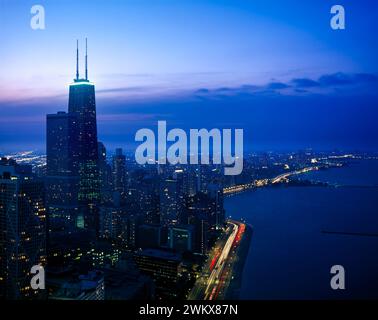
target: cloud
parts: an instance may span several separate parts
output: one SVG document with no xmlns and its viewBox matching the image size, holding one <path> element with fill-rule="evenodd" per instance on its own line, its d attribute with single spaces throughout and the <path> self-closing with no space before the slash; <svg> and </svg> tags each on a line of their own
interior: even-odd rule
<svg viewBox="0 0 378 320">
<path fill-rule="evenodd" d="M 373 84 L 378 82 L 378 78 L 377 75 L 364 73 L 350 74 L 340 72 L 338 73 L 330 74 L 321 76 L 318 81 L 322 86 L 333 87 L 337 86 L 354 85 Z"/>
<path fill-rule="evenodd" d="M 291 82 L 293 83 L 295 87 L 300 88 L 307 88 L 316 87 L 320 85 L 319 82 L 316 81 L 311 79 L 305 78 L 296 78 L 298 79 L 293 79 Z"/>
<path fill-rule="evenodd" d="M 263 85 L 245 84 L 235 87 L 222 87 L 213 89 L 203 88 L 196 91 L 195 95 L 201 99 L 208 98 L 224 98 L 237 96 L 242 97 L 268 95 L 278 95 L 282 94 L 289 95 L 320 94 L 343 93 L 351 87 L 355 88 L 355 93 L 374 93 L 378 84 L 378 76 L 374 74 L 364 73 L 347 73 L 339 72 L 331 74 L 325 74 L 316 79 L 306 78 L 294 78 L 287 81 L 274 81 Z"/>
<path fill-rule="evenodd" d="M 201 89 L 197 89 L 195 92 L 195 94 L 207 94 L 211 91 L 209 89 L 205 88 L 199 88 Z"/>
<path fill-rule="evenodd" d="M 280 82 L 272 82 L 268 84 L 267 83 L 266 89 L 271 90 L 277 90 L 286 89 L 290 87 L 290 85 Z"/>
<path fill-rule="evenodd" d="M 378 78 L 375 74 L 362 73 L 350 74 L 339 72 L 338 73 L 322 75 L 316 80 L 311 79 L 307 78 L 296 78 L 291 81 L 296 88 L 313 88 L 317 87 L 330 88 L 338 88 L 346 86 L 358 86 L 365 85 L 378 84 Z"/>
</svg>

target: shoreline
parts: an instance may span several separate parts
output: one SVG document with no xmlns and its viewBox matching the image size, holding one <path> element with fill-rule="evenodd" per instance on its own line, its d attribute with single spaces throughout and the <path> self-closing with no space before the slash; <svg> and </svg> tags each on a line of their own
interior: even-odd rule
<svg viewBox="0 0 378 320">
<path fill-rule="evenodd" d="M 240 244 L 237 250 L 237 254 L 238 260 L 234 264 L 232 268 L 232 274 L 235 275 L 231 281 L 229 285 L 225 294 L 225 300 L 240 300 L 240 290 L 242 285 L 242 281 L 243 273 L 250 247 L 253 233 L 253 227 L 249 224 L 245 224 L 246 226 L 245 230 L 244 235 L 241 240 Z"/>
</svg>

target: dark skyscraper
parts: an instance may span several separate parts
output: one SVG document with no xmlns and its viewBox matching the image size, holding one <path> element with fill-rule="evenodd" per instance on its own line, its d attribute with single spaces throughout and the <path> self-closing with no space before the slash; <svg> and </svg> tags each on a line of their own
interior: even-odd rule
<svg viewBox="0 0 378 320">
<path fill-rule="evenodd" d="M 169 178 L 161 181 L 160 188 L 160 222 L 166 226 L 170 224 L 176 224 L 182 221 L 182 214 L 184 202 L 184 186 L 183 182 L 184 178 L 184 173 L 182 169 L 178 169 L 173 172 L 173 178 Z"/>
<path fill-rule="evenodd" d="M 111 166 L 108 164 L 106 156 L 106 149 L 103 143 L 102 142 L 98 142 L 98 164 L 99 170 L 100 188 L 101 202 L 102 204 L 111 202 L 113 194 L 112 193 L 113 179 Z"/>
<path fill-rule="evenodd" d="M 161 182 L 160 197 L 160 222 L 163 226 L 167 226 L 171 224 L 176 224 L 178 221 L 178 207 L 179 199 L 178 192 L 177 181 L 172 179 L 167 179 Z"/>
<path fill-rule="evenodd" d="M 77 132 L 77 126 L 78 120 L 75 114 L 63 112 L 59 112 L 56 114 L 51 114 L 47 115 L 46 135 L 47 165 L 47 175 L 52 176 L 75 176 L 78 172 L 77 145 L 78 141 L 76 141 L 78 135 Z"/>
<path fill-rule="evenodd" d="M 169 229 L 169 239 L 168 243 L 170 248 L 173 249 L 178 252 L 192 251 L 194 246 L 193 234 L 194 232 L 194 226 L 192 225 L 187 225 L 183 226 L 171 226 Z"/>
<path fill-rule="evenodd" d="M 77 145 L 73 148 L 75 151 L 74 157 L 78 163 L 79 185 L 78 199 L 83 209 L 84 224 L 85 228 L 95 230 L 97 226 L 98 213 L 97 206 L 100 196 L 100 187 L 98 161 L 97 127 L 96 120 L 95 86 L 88 80 L 87 57 L 87 49 L 85 60 L 85 79 L 79 78 L 79 54 L 77 48 L 77 65 L 76 78 L 69 88 L 69 100 L 68 109 L 69 113 L 77 117 L 77 130 L 75 130 L 77 137 L 73 140 L 77 141 Z"/>
<path fill-rule="evenodd" d="M 47 165 L 46 190 L 46 202 L 49 215 L 49 229 L 52 237 L 66 233 L 73 232 L 76 226 L 79 212 L 78 195 L 78 190 L 79 178 L 78 173 L 77 144 L 77 116 L 66 112 L 59 112 L 56 114 L 47 114 L 46 137 Z"/>
<path fill-rule="evenodd" d="M 224 225 L 225 221 L 224 199 L 223 193 L 223 189 L 221 185 L 213 184 L 209 184 L 208 187 L 208 191 L 207 193 L 210 199 L 212 207 L 213 207 L 213 211 L 211 215 L 210 223 L 213 227 L 217 228 L 221 228 Z"/>
<path fill-rule="evenodd" d="M 46 213 L 44 201 L 44 189 L 43 182 L 39 180 L 30 173 L 25 174 L 15 162 L 4 158 L 0 160 L 0 297 L 5 297 L 8 299 L 22 299 L 26 298 L 37 297 L 39 292 L 31 289 L 30 284 L 32 275 L 30 272 L 32 266 L 37 265 L 45 266 L 46 260 Z"/>
<path fill-rule="evenodd" d="M 98 151 L 95 94 L 95 85 L 88 80 L 87 61 L 87 52 L 85 59 L 85 79 L 79 78 L 79 52 L 77 47 L 77 56 L 76 77 L 69 88 L 68 112 L 59 112 L 55 114 L 47 115 L 46 149 L 47 153 L 47 175 L 46 180 L 49 221 L 50 239 L 67 238 L 73 233 L 82 229 L 86 229 L 95 236 L 98 226 L 98 204 L 100 196 L 100 181 L 98 163 Z"/>
<path fill-rule="evenodd" d="M 126 159 L 124 154 L 123 156 L 122 149 L 117 147 L 116 152 L 116 153 L 113 157 L 113 170 L 114 186 L 114 190 L 118 192 L 119 192 L 123 197 L 126 191 Z"/>
<path fill-rule="evenodd" d="M 85 60 L 85 79 L 79 78 L 79 53 L 77 48 L 77 58 L 76 77 L 69 88 L 68 112 L 59 112 L 55 114 L 47 115 L 47 137 L 46 141 L 47 159 L 47 174 L 46 181 L 49 235 L 48 240 L 48 259 L 50 267 L 56 266 L 70 265 L 80 252 L 87 252 L 95 246 L 95 241 L 98 234 L 98 217 L 100 197 L 99 157 L 98 152 L 95 94 L 95 85 L 88 80 L 87 61 L 87 53 Z"/>
</svg>

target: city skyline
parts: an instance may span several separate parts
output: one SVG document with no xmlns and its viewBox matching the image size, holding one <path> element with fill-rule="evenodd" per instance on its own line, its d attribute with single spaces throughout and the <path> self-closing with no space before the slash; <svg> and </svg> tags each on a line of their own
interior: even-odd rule
<svg viewBox="0 0 378 320">
<path fill-rule="evenodd" d="M 240 300 L 271 300 L 368 299 L 377 297 L 378 243 L 376 204 L 378 185 L 378 63 L 378 40 L 370 29 L 378 26 L 378 3 L 347 0 L 336 7 L 339 13 L 336 20 L 334 4 L 310 0 L 306 4 L 283 0 L 279 4 L 271 0 L 115 1 L 43 1 L 35 8 L 31 0 L 1 2 L 7 9 L 3 23 L 5 50 L 1 51 L 0 104 L 0 297 L 9 300 L 130 300 L 138 315 L 154 314 L 156 309 L 167 315 L 183 313 L 182 303 L 195 315 L 197 306 L 203 314 L 237 313 Z"/>
</svg>

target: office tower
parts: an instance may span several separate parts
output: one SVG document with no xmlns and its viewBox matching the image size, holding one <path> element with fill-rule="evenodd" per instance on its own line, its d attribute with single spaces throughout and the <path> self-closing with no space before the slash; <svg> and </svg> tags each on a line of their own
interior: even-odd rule
<svg viewBox="0 0 378 320">
<path fill-rule="evenodd" d="M 52 176 L 60 175 L 61 176 L 73 176 L 78 174 L 77 142 L 77 123 L 78 119 L 76 115 L 61 111 L 56 114 L 48 114 L 46 118 L 47 121 L 46 126 L 46 135 L 47 167 L 47 175 Z"/>
<path fill-rule="evenodd" d="M 128 207 L 101 206 L 99 210 L 99 235 L 101 238 L 110 240 L 114 244 L 118 247 L 123 249 L 127 248 L 132 249 L 136 248 L 137 244 L 137 240 L 138 228 L 142 223 L 141 216 L 133 213 L 129 211 Z"/>
<path fill-rule="evenodd" d="M 57 114 L 47 114 L 46 135 L 47 168 L 46 185 L 46 202 L 49 220 L 49 228 L 51 236 L 62 236 L 66 233 L 67 237 L 76 228 L 79 211 L 78 194 L 79 180 L 78 171 L 77 128 L 77 115 L 59 111 Z"/>
<path fill-rule="evenodd" d="M 178 252 L 193 251 L 194 247 L 194 239 L 193 235 L 194 231 L 194 226 L 192 225 L 186 225 L 184 226 L 171 226 L 169 229 L 168 243 L 170 248 Z"/>
<path fill-rule="evenodd" d="M 113 193 L 112 187 L 113 183 L 112 178 L 112 171 L 111 167 L 108 163 L 106 158 L 107 154 L 106 148 L 102 142 L 98 142 L 98 165 L 99 169 L 100 191 L 101 204 L 109 203 L 112 201 Z"/>
<path fill-rule="evenodd" d="M 197 190 L 197 183 L 196 170 L 194 165 L 189 165 L 185 167 L 184 175 L 184 179 L 183 183 L 184 193 L 185 195 L 192 196 L 196 194 Z"/>
<path fill-rule="evenodd" d="M 160 223 L 159 214 L 159 181 L 155 178 L 150 176 L 142 177 L 135 178 L 135 186 L 137 190 L 137 200 L 139 204 L 139 211 L 143 214 L 143 218 L 146 224 L 156 224 Z"/>
<path fill-rule="evenodd" d="M 168 179 L 161 181 L 160 190 L 160 222 L 163 226 L 167 226 L 171 224 L 177 224 L 179 220 L 182 208 L 183 200 L 182 185 L 182 181 L 174 179 Z"/>
<path fill-rule="evenodd" d="M 167 179 L 161 182 L 160 191 L 160 223 L 164 226 L 177 222 L 178 217 L 177 212 L 177 184 L 176 180 L 171 179 Z"/>
<path fill-rule="evenodd" d="M 95 91 L 94 84 L 88 81 L 87 60 L 86 54 L 86 74 L 84 79 L 79 78 L 79 60 L 77 48 L 77 56 L 76 77 L 69 87 L 68 113 L 62 112 L 47 116 L 47 136 L 46 140 L 47 160 L 47 174 L 46 179 L 48 218 L 49 229 L 48 250 L 49 267 L 54 266 L 63 267 L 72 263 L 85 252 L 92 248 L 97 234 L 98 222 L 98 207 L 100 192 L 100 187 L 98 167 L 98 153 L 96 119 Z"/>
<path fill-rule="evenodd" d="M 201 212 L 197 212 L 197 214 L 191 218 L 191 223 L 194 227 L 194 247 L 193 251 L 197 253 L 205 255 L 208 251 L 209 227 L 208 219 L 207 218 L 206 214 L 205 214 Z"/>
<path fill-rule="evenodd" d="M 223 189 L 222 185 L 216 184 L 209 184 L 208 187 L 208 191 L 207 193 L 210 199 L 212 207 L 213 207 L 213 211 L 211 214 L 210 224 L 216 228 L 217 229 L 221 228 L 224 225 L 225 221 L 224 199 L 223 193 Z"/>
<path fill-rule="evenodd" d="M 154 281 L 156 288 L 156 294 L 158 299 L 166 298 L 171 299 L 177 298 L 180 295 L 182 287 L 180 282 L 182 274 L 181 275 L 182 255 L 155 249 L 147 249 L 135 252 L 135 261 L 140 271 L 145 274 L 151 276 Z"/>
<path fill-rule="evenodd" d="M 178 222 L 181 223 L 182 221 L 182 213 L 184 205 L 185 188 L 185 184 L 184 181 L 186 176 L 184 170 L 182 169 L 175 169 L 172 176 L 174 180 L 176 180 L 177 203 L 177 212 Z"/>
<path fill-rule="evenodd" d="M 36 297 L 42 293 L 37 290 L 33 290 L 30 285 L 32 275 L 30 272 L 33 265 L 40 265 L 44 266 L 46 261 L 46 216 L 44 200 L 44 184 L 31 174 L 26 174 L 20 171 L 15 161 L 10 160 L 3 158 L 0 162 L 0 297 L 4 297 L 8 299 L 24 299 Z"/>
<path fill-rule="evenodd" d="M 121 194 L 121 198 L 124 198 L 127 187 L 126 172 L 126 159 L 124 154 L 123 156 L 122 149 L 117 147 L 116 152 L 116 153 L 113 157 L 113 181 L 114 191 L 118 192 Z"/>
<path fill-rule="evenodd" d="M 99 236 L 102 238 L 120 242 L 127 246 L 128 240 L 128 227 L 127 212 L 125 208 L 121 207 L 115 207 L 101 206 L 99 212 Z"/>
<path fill-rule="evenodd" d="M 128 229 L 128 247 L 132 249 L 137 247 L 137 236 L 138 228 L 141 223 L 141 217 L 142 216 L 131 213 L 127 216 L 128 225 L 127 223 Z"/>
<path fill-rule="evenodd" d="M 77 117 L 75 134 L 77 134 L 74 140 L 77 144 L 73 148 L 76 153 L 74 156 L 78 163 L 79 186 L 78 197 L 79 202 L 83 207 L 84 227 L 93 231 L 97 228 L 98 211 L 97 206 L 100 196 L 100 188 L 98 164 L 97 124 L 96 119 L 95 85 L 88 80 L 87 57 L 87 52 L 86 50 L 85 79 L 79 77 L 79 67 L 78 48 L 77 50 L 77 60 L 76 77 L 73 82 L 69 87 L 69 98 L 68 109 L 69 113 Z"/>
<path fill-rule="evenodd" d="M 104 207 L 100 207 L 99 212 L 99 237 L 104 239 L 113 240 L 117 239 L 118 233 L 119 235 L 120 219 L 120 215 L 117 209 L 119 208 Z"/>
<path fill-rule="evenodd" d="M 210 231 L 215 229 L 215 214 L 216 210 L 215 206 L 215 202 L 210 198 L 208 194 L 200 193 L 195 194 L 197 195 L 187 198 L 186 203 L 186 214 L 188 218 L 188 223 L 194 226 L 194 251 L 203 254 L 207 252 Z"/>
</svg>

